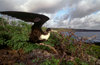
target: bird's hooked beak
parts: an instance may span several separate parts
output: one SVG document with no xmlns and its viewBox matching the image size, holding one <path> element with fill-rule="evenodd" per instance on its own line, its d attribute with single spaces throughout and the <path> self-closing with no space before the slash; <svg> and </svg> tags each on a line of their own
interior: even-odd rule
<svg viewBox="0 0 100 65">
<path fill-rule="evenodd" d="M 49 28 L 45 31 L 54 32 L 59 32 L 56 30 L 54 30 L 50 28 Z"/>
<path fill-rule="evenodd" d="M 51 32 L 58 32 L 55 30 L 51 30 Z"/>
</svg>

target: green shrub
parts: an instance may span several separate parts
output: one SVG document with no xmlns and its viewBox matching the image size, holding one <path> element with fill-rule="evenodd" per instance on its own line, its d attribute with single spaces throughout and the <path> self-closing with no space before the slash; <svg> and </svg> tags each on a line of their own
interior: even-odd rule
<svg viewBox="0 0 100 65">
<path fill-rule="evenodd" d="M 46 59 L 45 62 L 44 62 L 40 65 L 58 65 L 59 61 L 59 59 L 55 59 L 53 56 L 52 59 Z"/>
<path fill-rule="evenodd" d="M 79 59 L 80 58 L 75 58 L 75 61 L 77 65 L 88 65 L 88 63 L 83 60 Z"/>
<path fill-rule="evenodd" d="M 92 45 L 89 47 L 90 51 L 89 49 L 88 54 L 92 55 L 97 58 L 100 58 L 100 46 Z"/>
<path fill-rule="evenodd" d="M 68 65 L 73 65 L 75 64 L 71 61 L 69 61 L 65 64 Z"/>
</svg>

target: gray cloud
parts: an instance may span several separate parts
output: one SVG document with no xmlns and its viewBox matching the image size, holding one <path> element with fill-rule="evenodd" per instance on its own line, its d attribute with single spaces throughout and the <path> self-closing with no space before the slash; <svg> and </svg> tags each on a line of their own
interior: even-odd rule
<svg viewBox="0 0 100 65">
<path fill-rule="evenodd" d="M 64 8 L 70 7 L 68 8 L 73 8 L 76 9 L 69 14 L 72 15 L 72 18 L 76 18 L 83 17 L 92 13 L 100 10 L 100 0 L 48 0 L 49 1 L 45 0 L 36 0 L 38 1 L 32 0 L 26 0 L 22 1 L 18 0 L 9 0 L 11 1 L 7 0 L 0 0 L 0 11 L 6 10 L 4 11 L 9 10 L 18 10 L 25 11 L 26 8 L 28 10 L 26 11 L 33 12 L 37 12 L 41 13 L 39 12 L 44 13 L 55 13 L 60 10 Z M 51 3 L 48 2 L 50 1 Z"/>
<path fill-rule="evenodd" d="M 0 0 L 0 11 L 5 11 L 12 10 L 16 10 L 16 6 L 13 4 L 16 3 L 12 0 L 8 1 L 10 0 Z"/>
<path fill-rule="evenodd" d="M 30 1 L 23 5 L 25 8 L 27 8 L 27 10 L 32 12 L 41 12 L 41 13 L 54 13 L 62 9 L 62 8 L 64 8 L 67 4 L 66 3 L 67 1 L 66 0 L 51 0 L 52 3 L 49 3 L 49 2 L 43 2 L 43 1 L 46 1 L 46 0 L 42 0 L 42 1 L 41 0 L 38 0 L 39 2 L 36 2 L 34 3 L 34 0 L 29 0 Z M 50 1 L 50 0 L 47 0 Z M 53 4 L 52 4 L 53 3 Z"/>
<path fill-rule="evenodd" d="M 98 28 L 100 24 L 99 20 L 100 16 L 100 14 L 90 15 L 93 14 L 95 12 L 96 12 L 100 11 L 100 0 L 9 0 L 11 1 L 7 0 L 0 0 L 0 11 L 10 11 L 8 10 L 17 11 L 25 11 L 32 12 L 41 13 L 45 14 L 51 18 L 52 19 L 48 21 L 45 25 L 45 26 L 54 27 L 67 27 L 69 26 L 68 22 L 69 22 L 68 18 L 71 16 L 70 26 L 74 28 L 91 28 L 96 29 L 96 28 L 100 29 L 100 28 Z M 55 15 L 57 12 L 62 10 L 63 9 L 68 9 L 66 8 L 71 8 L 72 10 L 68 13 L 66 15 L 66 13 L 62 16 L 59 17 L 61 18 L 55 18 L 54 20 Z"/>
<path fill-rule="evenodd" d="M 67 8 L 67 7 L 72 7 L 74 4 L 77 4 L 80 0 L 51 0 L 54 3 L 52 7 L 52 4 L 46 2 L 41 2 L 46 0 L 43 0 L 41 1 L 41 0 L 38 0 L 39 2 L 36 2 L 34 3 L 34 0 L 29 0 L 29 2 L 27 2 L 26 4 L 24 4 L 24 7 L 28 9 L 28 11 L 30 11 L 30 12 L 55 13 L 60 10 L 64 8 Z M 34 7 L 34 6 L 36 6 Z M 49 1 L 49 0 L 48 0 Z M 36 8 L 35 8 L 36 7 Z"/>
<path fill-rule="evenodd" d="M 21 8 L 21 4 L 22 5 L 28 0 L 22 0 L 24 1 L 20 0 L 0 0 L 0 11 L 25 11 Z"/>
<path fill-rule="evenodd" d="M 72 18 L 78 18 L 83 17 L 87 15 L 91 15 L 90 14 L 95 12 L 100 11 L 100 0 L 82 0 L 77 4 L 75 6 L 76 9 L 72 12 L 71 11 Z"/>
</svg>

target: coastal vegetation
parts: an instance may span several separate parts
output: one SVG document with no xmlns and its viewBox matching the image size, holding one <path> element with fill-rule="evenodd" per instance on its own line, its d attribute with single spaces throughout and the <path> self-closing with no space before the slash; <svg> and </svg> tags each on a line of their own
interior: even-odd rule
<svg viewBox="0 0 100 65">
<path fill-rule="evenodd" d="M 100 56 L 100 46 L 98 46 L 94 44 L 87 44 L 83 41 L 85 41 L 85 39 L 80 39 L 74 34 L 73 30 L 67 30 L 67 31 L 69 35 L 66 36 L 66 33 L 62 33 L 62 30 L 57 29 L 58 32 L 51 32 L 51 34 L 50 38 L 46 41 L 42 43 L 38 44 L 36 43 L 32 43 L 26 42 L 29 40 L 29 36 L 31 28 L 31 24 L 26 23 L 22 21 L 7 21 L 6 19 L 2 18 L 0 18 L 0 65 L 12 64 L 13 65 L 95 65 L 100 64 L 99 62 Z M 65 32 L 64 29 L 63 31 Z M 43 29 L 45 29 L 44 27 Z"/>
</svg>

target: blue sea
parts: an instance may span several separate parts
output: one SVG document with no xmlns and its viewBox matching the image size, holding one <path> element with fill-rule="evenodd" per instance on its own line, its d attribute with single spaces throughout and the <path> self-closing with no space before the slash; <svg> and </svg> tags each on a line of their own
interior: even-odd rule
<svg viewBox="0 0 100 65">
<path fill-rule="evenodd" d="M 76 35 L 79 37 L 90 37 L 96 35 L 96 36 L 97 37 L 92 40 L 90 41 L 96 42 L 100 42 L 100 32 L 88 32 L 84 31 L 86 32 L 75 32 L 75 36 Z"/>
<path fill-rule="evenodd" d="M 76 31 L 74 34 L 77 36 L 81 38 L 82 37 L 90 37 L 95 35 L 96 37 L 93 39 L 88 41 L 95 42 L 100 42 L 100 32 L 96 32 L 88 31 L 89 32 L 85 31 L 83 31 L 79 32 L 81 31 Z M 66 34 L 67 34 L 67 33 L 66 32 Z"/>
</svg>

